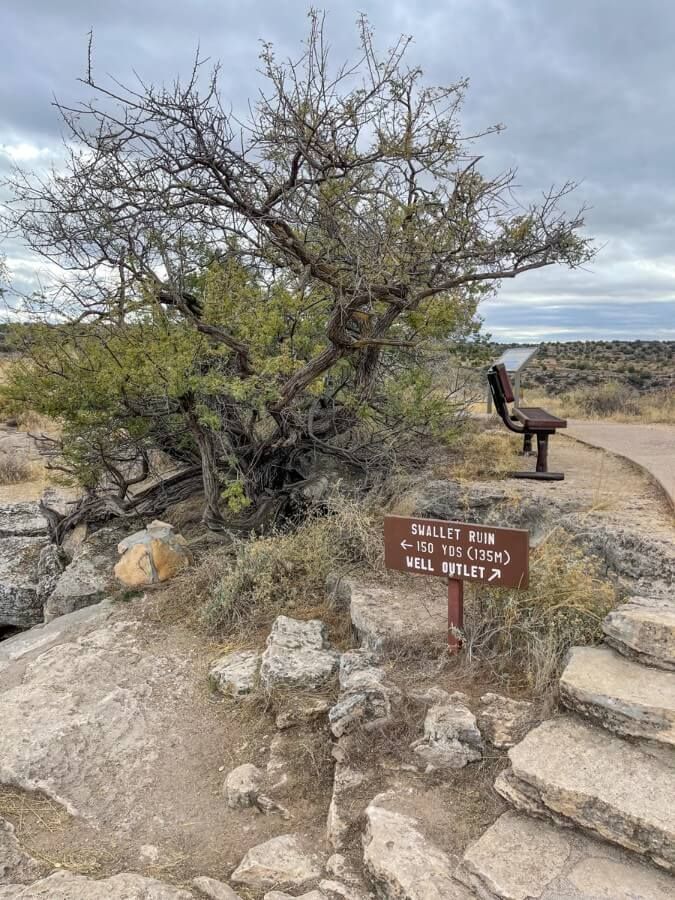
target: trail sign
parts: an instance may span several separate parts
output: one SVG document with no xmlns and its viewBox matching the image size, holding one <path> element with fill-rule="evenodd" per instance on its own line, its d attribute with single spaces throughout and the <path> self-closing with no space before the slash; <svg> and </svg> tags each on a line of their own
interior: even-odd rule
<svg viewBox="0 0 675 900">
<path fill-rule="evenodd" d="M 385 562 L 387 567 L 414 574 L 434 575 L 490 584 L 494 587 L 526 588 L 528 583 L 529 533 L 525 530 L 501 528 L 474 524 L 387 515 L 384 522 Z"/>
<path fill-rule="evenodd" d="M 461 644 L 456 631 L 463 627 L 463 580 L 484 583 L 494 587 L 527 588 L 529 576 L 529 533 L 525 530 L 413 517 L 386 516 L 384 522 L 385 564 L 388 568 L 419 575 L 443 576 L 448 578 L 448 640 L 451 650 L 456 651 Z"/>
</svg>

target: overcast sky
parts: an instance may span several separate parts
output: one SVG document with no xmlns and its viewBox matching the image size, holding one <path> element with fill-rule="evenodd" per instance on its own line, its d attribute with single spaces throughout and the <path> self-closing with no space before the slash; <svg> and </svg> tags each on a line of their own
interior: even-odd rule
<svg viewBox="0 0 675 900">
<path fill-rule="evenodd" d="M 380 46 L 390 46 L 401 31 L 415 37 L 410 59 L 422 65 L 431 83 L 449 83 L 467 75 L 471 81 L 463 116 L 468 130 L 503 121 L 507 129 L 481 146 L 490 171 L 517 165 L 524 197 L 567 179 L 579 180 L 578 201 L 588 203 L 587 229 L 602 249 L 587 270 L 551 269 L 524 275 L 482 307 L 487 329 L 499 340 L 675 339 L 675 4 L 670 0 L 422 0 L 411 2 L 342 1 L 320 4 L 328 10 L 327 31 L 337 59 L 354 54 L 356 47 L 355 19 L 359 10 L 368 13 Z M 306 2 L 291 0 L 73 0 L 0 0 L 0 173 L 16 158 L 26 165 L 39 165 L 59 155 L 60 123 L 51 101 L 54 94 L 66 102 L 87 95 L 77 80 L 85 71 L 87 32 L 93 27 L 95 71 L 129 80 L 133 70 L 155 83 L 188 72 L 196 48 L 223 63 L 222 92 L 237 104 L 256 92 L 259 39 L 273 40 L 281 54 L 295 54 L 306 31 Z M 36 263 L 14 244 L 4 247 L 15 282 L 23 287 L 34 275 Z"/>
</svg>

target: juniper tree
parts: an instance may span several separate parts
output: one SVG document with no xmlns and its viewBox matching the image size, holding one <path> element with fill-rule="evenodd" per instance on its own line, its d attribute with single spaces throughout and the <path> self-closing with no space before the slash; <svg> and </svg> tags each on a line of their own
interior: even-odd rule
<svg viewBox="0 0 675 900">
<path fill-rule="evenodd" d="M 32 358 L 15 377 L 16 394 L 66 421 L 66 454 L 86 472 L 92 489 L 114 454 L 142 460 L 153 447 L 168 451 L 188 478 L 201 466 L 209 523 L 222 524 L 223 494 L 230 505 L 279 508 L 321 455 L 368 466 L 379 445 L 404 419 L 423 430 L 446 403 L 430 386 L 426 350 L 431 339 L 461 340 L 477 331 L 476 305 L 504 281 L 552 264 L 578 266 L 591 256 L 580 213 L 565 214 L 563 201 L 575 185 L 548 190 L 537 203 L 521 204 L 515 199 L 513 170 L 495 177 L 482 174 L 475 142 L 499 130 L 499 125 L 468 136 L 461 130 L 460 111 L 468 83 L 462 80 L 443 88 L 426 84 L 421 68 L 407 64 L 411 41 L 403 37 L 391 51 L 378 52 L 366 18 L 358 22 L 360 50 L 354 61 L 334 66 L 326 43 L 322 16 L 311 12 L 309 34 L 297 59 L 278 60 L 271 44 L 263 45 L 260 61 L 265 84 L 245 115 L 235 113 L 220 94 L 218 65 L 209 74 L 199 58 L 186 82 L 163 86 L 98 81 L 90 61 L 84 85 L 90 97 L 74 107 L 59 106 L 67 131 L 68 162 L 45 178 L 17 171 L 5 221 L 32 249 L 62 271 L 60 282 L 34 299 L 37 316 L 51 325 L 32 338 Z M 139 507 L 119 471 L 117 510 Z"/>
</svg>

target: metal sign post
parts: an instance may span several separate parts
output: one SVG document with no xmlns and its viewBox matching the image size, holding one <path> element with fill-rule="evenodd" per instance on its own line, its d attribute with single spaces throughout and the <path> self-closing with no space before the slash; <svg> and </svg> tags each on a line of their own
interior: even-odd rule
<svg viewBox="0 0 675 900">
<path fill-rule="evenodd" d="M 463 629 L 463 584 L 464 580 L 488 584 L 495 587 L 527 588 L 529 576 L 529 533 L 525 530 L 493 527 L 477 524 L 398 516 L 386 516 L 384 522 L 385 565 L 389 568 L 414 574 L 448 577 L 448 644 L 451 652 L 457 652 L 462 644 L 455 631 Z"/>
</svg>

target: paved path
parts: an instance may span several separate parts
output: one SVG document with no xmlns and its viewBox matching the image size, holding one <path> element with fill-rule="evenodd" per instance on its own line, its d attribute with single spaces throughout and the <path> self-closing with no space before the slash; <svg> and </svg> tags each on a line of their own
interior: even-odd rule
<svg viewBox="0 0 675 900">
<path fill-rule="evenodd" d="M 567 435 L 626 458 L 642 467 L 662 486 L 675 508 L 675 426 L 660 424 L 635 424 L 574 420 L 568 420 Z"/>
</svg>

